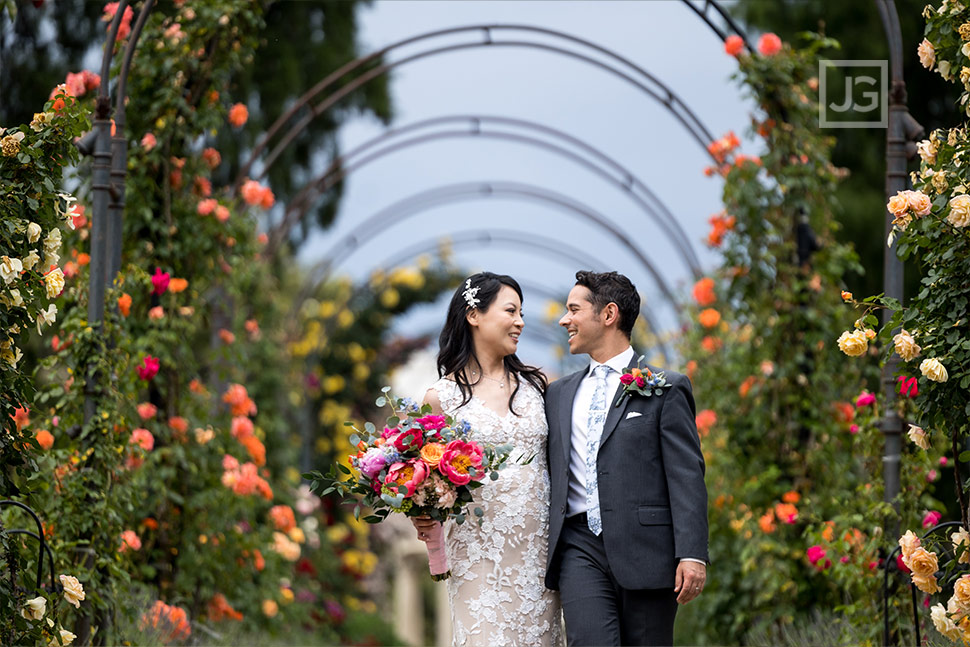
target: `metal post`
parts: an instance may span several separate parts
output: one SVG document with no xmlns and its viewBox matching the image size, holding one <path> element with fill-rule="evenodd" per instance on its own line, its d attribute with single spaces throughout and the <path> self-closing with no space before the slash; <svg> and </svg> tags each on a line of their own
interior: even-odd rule
<svg viewBox="0 0 970 647">
<path fill-rule="evenodd" d="M 885 187 L 887 199 L 909 186 L 907 167 L 909 140 L 922 130 L 908 113 L 902 63 L 902 37 L 895 6 L 893 0 L 876 0 L 888 44 L 892 83 L 888 98 L 888 126 L 886 136 L 886 178 Z M 898 360 L 894 354 L 883 367 L 881 377 L 883 404 L 883 416 L 879 424 L 885 439 L 885 451 L 883 459 L 884 483 L 884 501 L 893 503 L 900 491 L 900 462 L 903 422 L 895 408 L 896 395 L 894 379 Z M 903 265 L 896 255 L 894 247 L 886 247 L 884 258 L 884 295 L 903 302 Z M 888 524 L 887 531 L 892 538 L 900 534 L 898 513 Z M 885 218 L 884 234 L 887 240 L 893 227 L 889 218 Z M 883 324 L 891 317 L 892 312 L 883 310 Z"/>
</svg>

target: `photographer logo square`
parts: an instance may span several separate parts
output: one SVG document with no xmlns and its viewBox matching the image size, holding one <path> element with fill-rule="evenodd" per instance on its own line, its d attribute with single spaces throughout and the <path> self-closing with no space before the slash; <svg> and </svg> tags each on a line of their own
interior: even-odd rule
<svg viewBox="0 0 970 647">
<path fill-rule="evenodd" d="M 888 124 L 888 60 L 824 60 L 819 62 L 819 127 L 824 128 L 886 128 Z"/>
</svg>

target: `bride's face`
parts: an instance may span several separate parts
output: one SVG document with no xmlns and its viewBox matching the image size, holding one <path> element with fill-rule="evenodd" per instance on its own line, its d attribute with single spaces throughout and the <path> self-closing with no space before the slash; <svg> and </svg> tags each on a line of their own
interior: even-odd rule
<svg viewBox="0 0 970 647">
<path fill-rule="evenodd" d="M 484 312 L 478 309 L 472 310 L 466 317 L 471 328 L 474 342 L 479 351 L 502 357 L 515 353 L 524 323 L 522 317 L 521 302 L 515 290 L 504 284 L 497 294 L 495 299 Z"/>
</svg>

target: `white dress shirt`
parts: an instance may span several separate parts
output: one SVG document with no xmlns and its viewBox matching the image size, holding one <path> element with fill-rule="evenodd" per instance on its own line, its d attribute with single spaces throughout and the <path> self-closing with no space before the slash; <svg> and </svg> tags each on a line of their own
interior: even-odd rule
<svg viewBox="0 0 970 647">
<path fill-rule="evenodd" d="M 591 359 L 590 367 L 580 383 L 573 404 L 572 417 L 569 488 L 567 498 L 567 517 L 586 512 L 586 460 L 585 451 L 587 440 L 587 424 L 595 388 L 594 369 L 601 364 Z M 603 363 L 613 369 L 608 374 L 606 380 L 607 414 L 612 406 L 614 397 L 620 384 L 620 377 L 626 370 L 634 356 L 634 350 L 631 345 L 624 351 Z M 688 561 L 704 564 L 703 560 L 691 558 L 684 558 L 679 561 Z"/>
<path fill-rule="evenodd" d="M 572 516 L 586 511 L 586 463 L 587 425 L 595 387 L 595 379 L 591 373 L 600 363 L 592 359 L 589 369 L 579 385 L 573 405 L 572 416 L 569 488 L 567 499 L 567 516 Z M 609 413 L 613 398 L 620 384 L 620 377 L 635 355 L 632 346 L 603 363 L 612 369 L 606 377 L 606 408 Z"/>
</svg>

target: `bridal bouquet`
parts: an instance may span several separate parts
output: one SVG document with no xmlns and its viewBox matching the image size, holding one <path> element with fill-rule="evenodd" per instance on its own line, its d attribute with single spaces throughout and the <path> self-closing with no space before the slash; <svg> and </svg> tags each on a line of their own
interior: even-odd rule
<svg viewBox="0 0 970 647">
<path fill-rule="evenodd" d="M 384 387 L 382 396 L 375 401 L 378 407 L 389 406 L 391 414 L 381 428 L 368 421 L 360 431 L 351 421 L 344 424 L 355 428 L 349 440 L 359 451 L 349 457 L 350 467 L 342 463 L 331 466 L 326 476 L 317 471 L 302 475 L 311 482 L 311 491 L 323 496 L 336 492 L 345 497 L 344 503 L 355 503 L 354 516 L 359 519 L 363 507 L 374 511 L 363 520 L 376 524 L 387 518 L 392 511 L 410 516 L 428 516 L 440 522 L 452 517 L 459 525 L 466 520 L 473 490 L 482 486 L 486 475 L 494 482 L 507 462 L 513 447 L 509 444 L 493 446 L 473 441 L 474 431 L 466 421 L 454 421 L 450 416 L 431 415 L 430 404 L 419 408 L 413 401 L 389 396 L 390 387 Z M 441 524 L 427 543 L 432 578 L 438 581 L 448 578 L 450 573 L 444 548 Z M 483 509 L 476 506 L 471 512 L 481 524 Z"/>
</svg>

